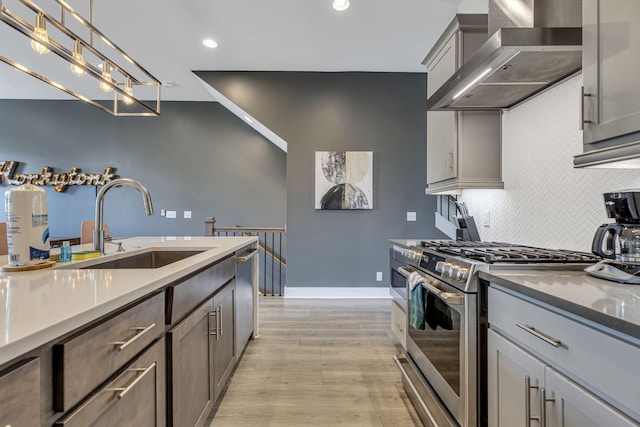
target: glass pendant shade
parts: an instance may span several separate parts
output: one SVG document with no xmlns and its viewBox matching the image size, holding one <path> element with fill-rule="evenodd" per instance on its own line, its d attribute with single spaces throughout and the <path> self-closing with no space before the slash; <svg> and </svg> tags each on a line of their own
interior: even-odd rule
<svg viewBox="0 0 640 427">
<path fill-rule="evenodd" d="M 34 37 L 44 42 L 49 43 L 49 39 L 48 34 L 46 28 L 46 21 L 41 12 L 36 17 L 36 24 L 34 28 Z M 49 48 L 35 40 L 31 40 L 31 46 L 34 51 L 41 55 L 46 54 L 50 52 Z"/>
</svg>

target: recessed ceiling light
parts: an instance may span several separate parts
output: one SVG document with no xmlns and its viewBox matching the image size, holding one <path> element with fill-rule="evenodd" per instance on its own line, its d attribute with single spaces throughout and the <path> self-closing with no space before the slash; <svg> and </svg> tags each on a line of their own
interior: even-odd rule
<svg viewBox="0 0 640 427">
<path fill-rule="evenodd" d="M 203 38 L 202 43 L 205 47 L 211 48 L 215 48 L 219 45 L 218 44 L 215 40 L 211 39 L 204 39 Z"/>
<path fill-rule="evenodd" d="M 344 11 L 349 8 L 350 4 L 349 0 L 334 0 L 332 5 L 335 10 L 340 11 Z"/>
<path fill-rule="evenodd" d="M 245 114 L 246 115 L 243 115 L 244 120 L 250 124 L 254 123 L 253 122 L 253 121 L 249 116 Z"/>
</svg>

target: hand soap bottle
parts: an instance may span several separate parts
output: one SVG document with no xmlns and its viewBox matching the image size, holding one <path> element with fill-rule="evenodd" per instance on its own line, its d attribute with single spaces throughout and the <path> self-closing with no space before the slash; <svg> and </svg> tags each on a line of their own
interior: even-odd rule
<svg viewBox="0 0 640 427">
<path fill-rule="evenodd" d="M 72 258 L 72 249 L 69 241 L 65 241 L 64 240 L 63 245 L 60 249 L 60 256 L 59 258 L 60 262 L 71 262 Z"/>
</svg>

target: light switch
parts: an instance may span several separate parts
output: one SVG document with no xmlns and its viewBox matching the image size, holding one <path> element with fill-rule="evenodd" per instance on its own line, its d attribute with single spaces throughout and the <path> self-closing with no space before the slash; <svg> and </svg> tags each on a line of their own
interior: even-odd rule
<svg viewBox="0 0 640 427">
<path fill-rule="evenodd" d="M 176 217 L 176 211 L 168 211 L 170 210 L 166 211 L 166 218 L 171 218 L 175 219 Z"/>
<path fill-rule="evenodd" d="M 164 216 L 166 215 L 166 211 L 165 209 L 161 209 L 161 216 L 165 217 Z"/>
<path fill-rule="evenodd" d="M 376 275 L 376 280 L 378 281 L 382 281 L 382 272 L 377 272 Z"/>
<path fill-rule="evenodd" d="M 407 212 L 407 221 L 416 221 L 416 212 Z"/>
<path fill-rule="evenodd" d="M 490 210 L 485 210 L 484 209 L 482 218 L 483 226 L 486 228 L 490 228 Z"/>
<path fill-rule="evenodd" d="M 190 211 L 184 211 L 184 218 L 186 219 L 190 219 L 192 216 L 192 212 Z"/>
</svg>

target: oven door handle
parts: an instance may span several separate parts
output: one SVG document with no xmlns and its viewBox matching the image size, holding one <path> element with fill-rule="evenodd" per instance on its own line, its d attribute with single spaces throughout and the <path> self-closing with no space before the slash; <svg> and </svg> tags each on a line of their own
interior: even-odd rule
<svg viewBox="0 0 640 427">
<path fill-rule="evenodd" d="M 399 267 L 397 270 L 398 272 L 406 278 L 410 278 L 409 277 L 412 272 L 403 267 Z"/>
<path fill-rule="evenodd" d="M 464 294 L 452 292 L 447 292 L 440 289 L 428 282 L 422 282 L 422 286 L 432 293 L 448 305 L 464 305 Z"/>
</svg>

